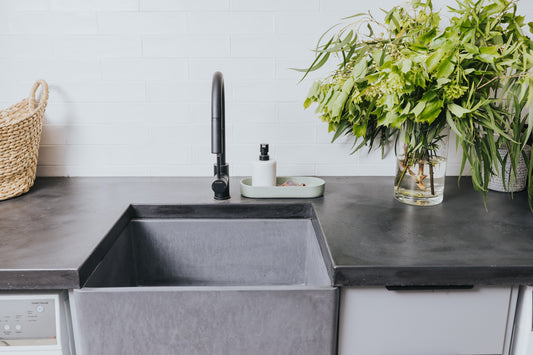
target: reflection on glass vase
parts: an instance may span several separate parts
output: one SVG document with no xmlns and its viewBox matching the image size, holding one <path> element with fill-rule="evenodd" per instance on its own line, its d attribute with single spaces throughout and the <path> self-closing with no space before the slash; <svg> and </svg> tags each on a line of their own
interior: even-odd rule
<svg viewBox="0 0 533 355">
<path fill-rule="evenodd" d="M 422 206 L 430 206 L 440 204 L 443 199 L 448 146 L 448 136 L 446 133 L 434 146 L 433 150 L 426 150 L 416 153 L 408 152 L 405 144 L 400 141 L 396 149 L 397 159 L 394 192 L 394 196 L 397 200 L 407 204 Z"/>
</svg>

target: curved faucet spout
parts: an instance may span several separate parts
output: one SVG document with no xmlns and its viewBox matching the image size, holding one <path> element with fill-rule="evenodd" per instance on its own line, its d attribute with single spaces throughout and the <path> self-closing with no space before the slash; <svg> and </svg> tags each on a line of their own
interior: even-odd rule
<svg viewBox="0 0 533 355">
<path fill-rule="evenodd" d="M 225 108 L 224 85 L 224 80 L 221 72 L 216 72 L 213 77 L 212 86 L 212 99 L 211 103 L 212 121 L 212 153 L 217 155 L 221 160 L 220 164 L 225 164 Z"/>
<path fill-rule="evenodd" d="M 212 153 L 217 155 L 217 160 L 214 169 L 215 180 L 212 184 L 212 188 L 215 194 L 214 198 L 220 200 L 229 199 L 229 166 L 226 162 L 225 145 L 225 108 L 224 85 L 223 76 L 221 72 L 216 72 L 213 77 L 212 84 L 212 91 L 211 110 L 212 114 L 211 129 L 211 137 Z"/>
</svg>

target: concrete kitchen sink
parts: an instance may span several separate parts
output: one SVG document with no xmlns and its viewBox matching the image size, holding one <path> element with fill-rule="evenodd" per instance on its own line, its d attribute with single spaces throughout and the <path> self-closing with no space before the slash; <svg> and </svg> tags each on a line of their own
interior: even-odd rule
<svg viewBox="0 0 533 355">
<path fill-rule="evenodd" d="M 239 204 L 131 206 L 98 248 L 102 254 L 83 286 L 71 292 L 71 305 L 74 319 L 77 352 L 81 354 L 276 354 L 335 354 L 338 290 L 331 285 L 322 254 L 328 255 L 314 210 L 310 204 L 255 205 Z"/>
</svg>

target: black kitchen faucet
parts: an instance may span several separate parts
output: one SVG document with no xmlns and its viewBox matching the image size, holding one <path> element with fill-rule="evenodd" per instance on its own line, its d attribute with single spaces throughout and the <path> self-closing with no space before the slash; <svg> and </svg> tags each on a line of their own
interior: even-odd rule
<svg viewBox="0 0 533 355">
<path fill-rule="evenodd" d="M 214 198 L 218 200 L 230 199 L 229 188 L 229 166 L 226 162 L 225 153 L 225 108 L 224 85 L 223 76 L 221 72 L 215 72 L 212 82 L 212 95 L 211 106 L 212 116 L 211 137 L 212 153 L 217 155 L 217 160 L 214 166 L 214 173 L 215 179 L 212 184 L 212 188 L 214 192 Z"/>
</svg>

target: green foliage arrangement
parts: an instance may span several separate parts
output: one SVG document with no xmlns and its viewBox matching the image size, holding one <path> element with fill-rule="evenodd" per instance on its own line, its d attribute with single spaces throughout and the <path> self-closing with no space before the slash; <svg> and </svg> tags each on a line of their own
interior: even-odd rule
<svg viewBox="0 0 533 355">
<path fill-rule="evenodd" d="M 401 137 L 405 143 L 405 158 L 413 162 L 423 160 L 428 161 L 445 135 L 447 126 L 454 132 L 463 151 L 461 175 L 467 162 L 471 165 L 473 185 L 477 191 L 486 192 L 490 177 L 501 173 L 505 160 L 509 159 L 514 170 L 533 129 L 533 73 L 533 43 L 524 32 L 524 17 L 517 15 L 517 0 L 457 0 L 454 8 L 448 6 L 449 24 L 442 29 L 440 13 L 433 10 L 431 0 L 412 0 L 409 4 L 395 7 L 387 12 L 383 24 L 367 12 L 346 18 L 346 22 L 330 29 L 318 40 L 315 59 L 308 69 L 299 69 L 305 73 L 302 79 L 331 60 L 336 60 L 337 69 L 324 79 L 313 83 L 304 105 L 305 109 L 315 102 L 321 119 L 329 124 L 329 130 L 335 132 L 333 140 L 344 134 L 355 136 L 354 152 L 364 146 L 385 148 Z M 507 146 L 509 153 L 504 159 L 498 154 L 498 146 Z M 533 195 L 533 184 L 530 179 L 528 187 L 530 202 Z M 533 164 L 528 160 L 530 177 Z M 533 23 L 529 23 L 532 32 Z"/>
</svg>

